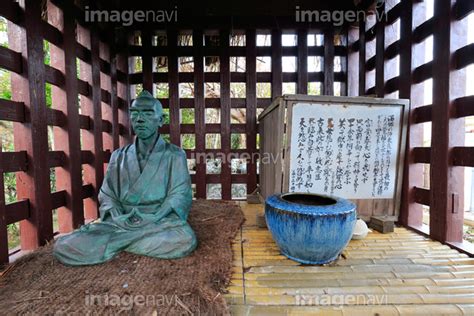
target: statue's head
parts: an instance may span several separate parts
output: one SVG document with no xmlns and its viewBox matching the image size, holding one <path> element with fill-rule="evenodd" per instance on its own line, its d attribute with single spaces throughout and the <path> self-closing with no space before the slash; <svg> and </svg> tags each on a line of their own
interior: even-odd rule
<svg viewBox="0 0 474 316">
<path fill-rule="evenodd" d="M 133 129 L 139 139 L 146 139 L 153 136 L 158 132 L 158 128 L 163 125 L 163 109 L 161 103 L 148 92 L 144 89 L 132 103 L 130 109 L 130 116 Z"/>
</svg>

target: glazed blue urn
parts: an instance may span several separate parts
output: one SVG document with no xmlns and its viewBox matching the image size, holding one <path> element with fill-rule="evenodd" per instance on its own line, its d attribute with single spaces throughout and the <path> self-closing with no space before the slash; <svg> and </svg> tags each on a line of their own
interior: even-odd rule
<svg viewBox="0 0 474 316">
<path fill-rule="evenodd" d="M 288 193 L 273 195 L 267 198 L 265 204 L 265 218 L 269 229 L 282 254 L 293 260 L 305 264 L 325 264 L 337 259 L 340 254 L 350 241 L 357 218 L 355 204 L 343 198 L 307 193 Z"/>
</svg>

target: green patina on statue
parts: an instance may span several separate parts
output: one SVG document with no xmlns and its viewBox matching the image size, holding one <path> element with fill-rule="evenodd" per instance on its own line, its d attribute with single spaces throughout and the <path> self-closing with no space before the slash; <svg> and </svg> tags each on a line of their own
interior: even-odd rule
<svg viewBox="0 0 474 316">
<path fill-rule="evenodd" d="M 158 132 L 158 128 L 163 125 L 163 111 L 161 103 L 148 92 L 144 90 L 131 105 L 130 115 L 133 128 L 137 136 L 135 142 L 113 152 L 110 160 L 105 178 L 99 193 L 100 211 L 100 222 L 87 224 L 71 234 L 58 238 L 54 247 L 54 255 L 61 262 L 67 265 L 89 265 L 101 263 L 109 260 L 122 251 L 164 259 L 180 258 L 189 254 L 198 246 L 194 232 L 186 221 L 192 204 L 192 194 L 191 183 L 184 151 L 178 147 L 164 141 Z"/>
</svg>

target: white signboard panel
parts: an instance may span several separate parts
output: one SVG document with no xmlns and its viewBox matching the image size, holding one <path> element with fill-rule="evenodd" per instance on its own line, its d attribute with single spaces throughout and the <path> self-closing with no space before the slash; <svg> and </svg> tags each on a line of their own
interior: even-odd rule
<svg viewBox="0 0 474 316">
<path fill-rule="evenodd" d="M 402 112 L 402 107 L 393 107 L 370 105 L 325 104 L 307 103 L 301 102 L 293 105 L 291 117 L 291 133 L 289 187 L 289 192 L 304 192 L 333 195 L 349 199 L 393 199 L 396 191 L 397 159 L 399 154 Z"/>
</svg>

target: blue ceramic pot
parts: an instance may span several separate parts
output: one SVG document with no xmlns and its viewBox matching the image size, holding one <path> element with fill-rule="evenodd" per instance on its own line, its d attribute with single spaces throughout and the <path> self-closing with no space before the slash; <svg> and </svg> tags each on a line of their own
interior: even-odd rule
<svg viewBox="0 0 474 316">
<path fill-rule="evenodd" d="M 293 260 L 306 264 L 324 264 L 335 260 L 347 245 L 351 238 L 356 221 L 356 206 L 351 202 L 342 198 L 306 193 L 289 193 L 280 195 L 273 195 L 267 198 L 265 205 L 265 218 L 269 229 L 282 254 Z"/>
</svg>

